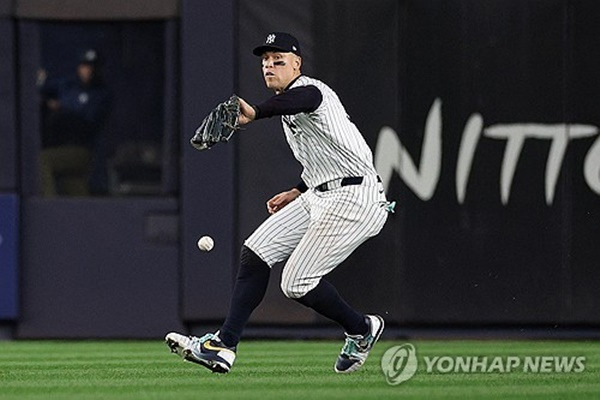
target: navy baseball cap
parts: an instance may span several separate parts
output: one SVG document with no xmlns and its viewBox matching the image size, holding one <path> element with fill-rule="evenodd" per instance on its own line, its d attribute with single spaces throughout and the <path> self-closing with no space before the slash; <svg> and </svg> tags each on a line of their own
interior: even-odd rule
<svg viewBox="0 0 600 400">
<path fill-rule="evenodd" d="M 95 49 L 87 49 L 80 55 L 80 59 L 79 60 L 80 64 L 96 65 L 100 64 L 100 57 L 98 53 Z"/>
<path fill-rule="evenodd" d="M 257 47 L 253 50 L 253 54 L 257 56 L 261 56 L 267 51 L 290 52 L 295 54 L 301 56 L 300 46 L 298 41 L 295 37 L 288 33 L 280 32 L 272 32 L 267 35 L 263 44 Z"/>
</svg>

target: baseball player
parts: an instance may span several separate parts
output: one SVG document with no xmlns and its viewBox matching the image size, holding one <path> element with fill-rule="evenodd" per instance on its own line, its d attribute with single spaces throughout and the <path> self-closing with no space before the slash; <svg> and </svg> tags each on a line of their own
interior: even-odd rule
<svg viewBox="0 0 600 400">
<path fill-rule="evenodd" d="M 346 303 L 332 284 L 323 278 L 341 263 L 362 243 L 380 232 L 390 211 L 381 182 L 373 166 L 372 153 L 358 129 L 350 120 L 336 93 L 324 83 L 301 74 L 302 59 L 298 39 L 286 33 L 275 32 L 269 34 L 263 44 L 255 48 L 253 53 L 262 59 L 262 71 L 266 86 L 274 91 L 275 95 L 261 104 L 251 105 L 240 98 L 240 124 L 281 115 L 283 130 L 295 157 L 303 167 L 301 183 L 291 189 L 278 194 L 267 201 L 267 210 L 271 215 L 245 241 L 241 251 L 241 263 L 231 299 L 230 310 L 221 329 L 200 338 L 173 333 L 166 335 L 166 341 L 171 350 L 186 359 L 204 366 L 215 372 L 226 373 L 231 369 L 236 356 L 236 348 L 245 325 L 253 311 L 263 299 L 267 286 L 271 267 L 277 263 L 287 260 L 282 272 L 281 289 L 286 296 L 342 325 L 346 333 L 345 342 L 333 369 L 339 373 L 349 373 L 360 368 L 384 329 L 384 321 L 380 316 L 361 314 Z"/>
</svg>

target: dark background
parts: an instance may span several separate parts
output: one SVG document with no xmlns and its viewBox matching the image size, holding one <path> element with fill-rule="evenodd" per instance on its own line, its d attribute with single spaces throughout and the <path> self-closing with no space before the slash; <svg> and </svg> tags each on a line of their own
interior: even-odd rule
<svg viewBox="0 0 600 400">
<path fill-rule="evenodd" d="M 375 153 L 382 129 L 392 129 L 417 168 L 421 159 L 428 115 L 434 103 L 441 103 L 439 177 L 431 196 L 418 195 L 397 170 L 391 173 L 386 195 L 399 203 L 381 234 L 364 244 L 330 276 L 342 294 L 359 309 L 384 315 L 392 334 L 410 334 L 411 329 L 431 329 L 443 333 L 458 328 L 473 331 L 507 328 L 518 334 L 596 332 L 599 326 L 600 194 L 584 179 L 584 163 L 600 163 L 599 152 L 590 151 L 598 139 L 600 92 L 600 29 L 596 22 L 600 4 L 592 0 L 398 1 L 337 0 L 196 2 L 184 0 L 165 10 L 146 9 L 138 21 L 130 8 L 126 17 L 113 10 L 91 10 L 93 21 L 85 13 L 45 16 L 39 3 L 33 16 L 27 2 L 0 2 L 2 40 L 0 107 L 0 193 L 20 203 L 19 224 L 11 224 L 14 207 L 0 210 L 0 229 L 20 232 L 20 246 L 0 246 L 0 252 L 19 252 L 10 266 L 1 256 L 0 278 L 20 290 L 0 293 L 0 301 L 20 305 L 0 317 L 1 325 L 14 337 L 156 337 L 171 329 L 201 330 L 218 325 L 225 315 L 241 242 L 266 218 L 265 200 L 298 182 L 299 167 L 286 144 L 278 119 L 253 123 L 230 143 L 199 154 L 187 142 L 197 124 L 211 108 L 234 92 L 255 103 L 271 95 L 263 84 L 258 60 L 250 52 L 270 31 L 291 31 L 302 41 L 305 73 L 327 82 L 338 94 Z M 107 60 L 107 81 L 115 94 L 116 107 L 104 139 L 109 150 L 124 142 L 158 141 L 162 151 L 162 187 L 153 195 L 48 200 L 37 196 L 35 166 L 38 129 L 34 75 L 42 63 L 50 71 L 67 69 L 78 47 L 89 41 L 114 56 Z M 514 124 L 560 125 L 568 139 L 572 123 L 592 127 L 597 133 L 569 141 L 551 202 L 545 198 L 547 162 L 551 140 L 527 138 L 518 159 L 508 199 L 502 200 L 500 187 L 507 140 L 490 137 L 486 128 Z M 275 268 L 267 297 L 252 318 L 249 334 L 289 335 L 288 328 L 332 327 L 313 313 L 284 298 L 277 286 L 281 268 Z M 468 176 L 464 201 L 457 194 L 457 164 L 466 123 L 475 115 L 483 123 Z M 196 239 L 206 233 L 216 238 L 216 249 L 204 255 L 195 248 Z"/>
</svg>

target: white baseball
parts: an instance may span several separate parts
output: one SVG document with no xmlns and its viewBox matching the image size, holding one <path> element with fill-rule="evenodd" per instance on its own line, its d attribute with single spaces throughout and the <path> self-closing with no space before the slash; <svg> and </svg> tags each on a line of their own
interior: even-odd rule
<svg viewBox="0 0 600 400">
<path fill-rule="evenodd" d="M 198 240 L 197 245 L 200 250 L 203 251 L 207 252 L 212 250 L 214 246 L 214 241 L 212 237 L 208 236 L 203 236 Z"/>
</svg>

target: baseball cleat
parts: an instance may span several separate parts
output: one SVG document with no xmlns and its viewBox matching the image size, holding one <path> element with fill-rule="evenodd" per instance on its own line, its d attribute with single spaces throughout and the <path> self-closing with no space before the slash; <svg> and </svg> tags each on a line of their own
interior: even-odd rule
<svg viewBox="0 0 600 400">
<path fill-rule="evenodd" d="M 349 373 L 358 370 L 364 363 L 373 347 L 383 332 L 384 326 L 384 322 L 383 318 L 377 315 L 367 315 L 366 317 L 369 328 L 367 335 L 352 335 L 346 334 L 346 338 L 345 343 L 337 360 L 334 369 L 338 373 Z"/>
<path fill-rule="evenodd" d="M 230 371 L 236 356 L 236 347 L 226 347 L 218 337 L 218 330 L 215 334 L 209 333 L 199 338 L 194 336 L 187 336 L 172 332 L 166 335 L 165 342 L 172 352 L 177 354 L 185 360 L 196 363 L 203 366 L 216 373 L 226 373 Z"/>
</svg>

